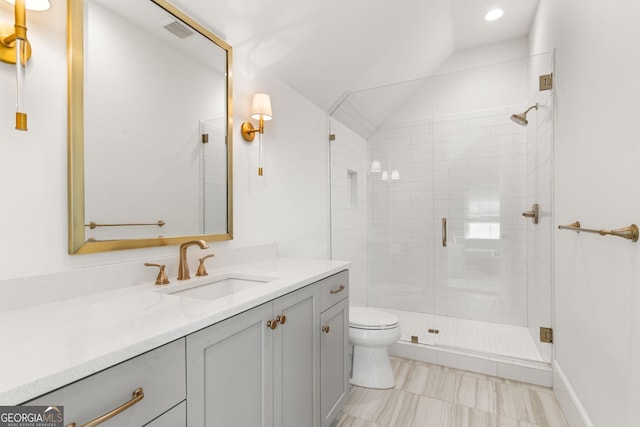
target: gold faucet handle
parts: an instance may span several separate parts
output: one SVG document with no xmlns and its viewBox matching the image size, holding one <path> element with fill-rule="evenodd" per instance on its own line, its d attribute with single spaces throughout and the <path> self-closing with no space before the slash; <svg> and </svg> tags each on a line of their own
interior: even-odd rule
<svg viewBox="0 0 640 427">
<path fill-rule="evenodd" d="M 209 254 L 201 258 L 199 258 L 199 266 L 197 271 L 196 276 L 204 276 L 208 275 L 208 274 L 205 267 L 204 262 L 206 259 L 211 258 L 215 256 L 214 254 Z"/>
<path fill-rule="evenodd" d="M 148 266 L 159 267 L 159 271 L 155 281 L 156 286 L 157 285 L 165 285 L 170 283 L 165 271 L 165 265 L 163 264 L 146 263 L 143 265 Z"/>
</svg>

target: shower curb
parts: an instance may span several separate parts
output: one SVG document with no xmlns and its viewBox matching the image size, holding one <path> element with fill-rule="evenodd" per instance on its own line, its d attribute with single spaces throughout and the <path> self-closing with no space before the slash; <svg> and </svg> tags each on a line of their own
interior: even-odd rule
<svg viewBox="0 0 640 427">
<path fill-rule="evenodd" d="M 435 346 L 399 341 L 389 346 L 389 354 L 395 356 L 474 372 L 551 388 L 553 384 L 553 369 L 549 363 L 543 362 L 529 361 L 513 358 L 489 355 L 465 351 L 456 350 L 444 347 Z"/>
</svg>

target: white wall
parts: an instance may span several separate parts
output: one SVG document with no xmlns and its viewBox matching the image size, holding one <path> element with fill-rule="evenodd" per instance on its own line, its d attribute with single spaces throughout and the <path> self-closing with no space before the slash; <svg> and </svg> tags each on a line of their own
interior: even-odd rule
<svg viewBox="0 0 640 427">
<path fill-rule="evenodd" d="M 66 21 L 66 4 L 55 0 L 50 11 L 28 14 L 29 35 L 34 53 L 28 73 L 27 103 L 30 131 L 23 133 L 14 130 L 15 85 L 14 68 L 6 64 L 0 64 L 0 190 L 3 208 L 0 212 L 0 278 L 14 278 L 53 272 L 66 271 L 82 267 L 147 259 L 158 256 L 177 254 L 177 247 L 156 248 L 70 256 L 67 251 L 67 176 Z M 237 247 L 269 242 L 280 243 L 280 255 L 328 258 L 328 191 L 326 177 L 327 145 L 325 113 L 282 82 L 261 73 L 248 73 L 241 52 L 235 51 L 234 83 L 234 241 L 211 244 L 212 248 L 233 246 Z M 257 145 L 245 143 L 239 133 L 240 124 L 249 116 L 251 97 L 257 91 L 271 93 L 274 119 L 265 125 L 265 177 L 257 177 Z M 12 22 L 12 7 L 3 1 L 0 5 L 0 22 Z"/>
<path fill-rule="evenodd" d="M 640 200 L 636 195 L 636 184 L 640 181 L 638 132 L 637 119 L 640 115 L 640 57 L 637 53 L 637 41 L 640 37 L 640 3 L 627 1 L 542 0 L 530 37 L 531 53 L 555 50 L 554 110 L 555 114 L 554 162 L 554 200 L 556 225 L 579 221 L 587 228 L 617 228 L 640 222 Z M 585 425 L 626 427 L 637 426 L 640 416 L 640 245 L 615 237 L 605 237 L 555 229 L 554 233 L 555 295 L 555 362 L 558 382 L 554 386 L 571 427 Z"/>
</svg>

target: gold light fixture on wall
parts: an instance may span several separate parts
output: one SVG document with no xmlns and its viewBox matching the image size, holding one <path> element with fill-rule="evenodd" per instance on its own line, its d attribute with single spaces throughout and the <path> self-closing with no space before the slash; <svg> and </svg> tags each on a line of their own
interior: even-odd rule
<svg viewBox="0 0 640 427">
<path fill-rule="evenodd" d="M 262 159 L 264 124 L 264 120 L 272 120 L 272 113 L 270 97 L 268 94 L 260 93 L 256 93 L 253 97 L 251 112 L 251 118 L 259 120 L 258 130 L 254 128 L 251 122 L 243 122 L 241 126 L 241 133 L 246 142 L 251 142 L 254 140 L 256 131 L 259 135 L 259 148 L 258 175 L 263 177 Z"/>
<path fill-rule="evenodd" d="M 16 65 L 16 87 L 17 91 L 16 100 L 16 129 L 26 131 L 27 129 L 27 117 L 25 105 L 25 91 L 26 69 L 27 63 L 31 55 L 31 47 L 27 38 L 26 15 L 26 10 L 41 11 L 48 10 L 51 6 L 49 0 L 5 0 L 9 3 L 14 4 L 15 22 L 13 27 L 0 24 L 0 61 L 7 63 Z"/>
</svg>

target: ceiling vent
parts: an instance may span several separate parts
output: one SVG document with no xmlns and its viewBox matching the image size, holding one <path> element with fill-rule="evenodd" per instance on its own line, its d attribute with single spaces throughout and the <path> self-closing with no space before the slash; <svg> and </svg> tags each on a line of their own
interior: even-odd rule
<svg viewBox="0 0 640 427">
<path fill-rule="evenodd" d="M 181 23 L 177 21 L 174 21 L 162 27 L 172 33 L 179 38 L 182 39 L 192 36 L 194 32 L 186 26 Z"/>
</svg>

